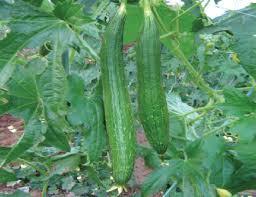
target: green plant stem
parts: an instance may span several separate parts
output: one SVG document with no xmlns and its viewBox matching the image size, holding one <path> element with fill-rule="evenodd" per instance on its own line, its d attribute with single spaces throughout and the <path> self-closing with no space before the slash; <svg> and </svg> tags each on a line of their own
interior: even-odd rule
<svg viewBox="0 0 256 197">
<path fill-rule="evenodd" d="M 5 88 L 0 86 L 0 90 L 7 92 L 9 91 Z"/>
<path fill-rule="evenodd" d="M 206 112 L 214 108 L 217 103 L 213 103 L 215 104 L 208 104 L 210 105 L 207 104 L 206 106 L 198 108 L 183 114 L 180 116 L 187 116 L 194 113 L 204 111 L 202 112 Z"/>
<path fill-rule="evenodd" d="M 172 31 L 170 32 L 169 32 L 160 36 L 160 39 L 164 39 L 169 37 L 176 36 L 174 35 L 178 33 Z"/>
<path fill-rule="evenodd" d="M 180 59 L 188 71 L 190 75 L 194 80 L 194 83 L 204 91 L 211 97 L 215 99 L 216 101 L 220 101 L 220 98 L 216 91 L 209 87 L 209 86 L 204 80 L 200 74 L 196 71 L 192 65 L 185 56 L 183 52 L 181 51 L 177 42 L 172 41 L 172 43 L 171 41 L 174 50 L 173 50 L 175 55 Z"/>
<path fill-rule="evenodd" d="M 194 5 L 190 7 L 180 14 L 179 14 L 171 20 L 171 24 L 172 23 L 177 20 L 177 19 L 181 17 L 192 10 L 198 6 L 203 2 L 201 1 L 198 2 L 194 4 Z"/>
<path fill-rule="evenodd" d="M 187 139 L 183 137 L 172 135 L 171 134 L 171 138 L 177 139 L 178 140 L 187 141 Z"/>
<path fill-rule="evenodd" d="M 225 123 L 219 127 L 211 131 L 207 132 L 203 135 L 203 137 L 210 136 L 208 135 L 214 134 L 220 130 L 227 127 L 228 126 L 232 125 L 233 124 L 239 120 L 240 119 L 236 119 L 231 121 L 227 124 L 225 124 Z"/>
<path fill-rule="evenodd" d="M 208 0 L 204 6 L 203 7 L 203 13 L 205 9 L 208 5 L 209 5 L 210 1 L 211 0 Z"/>
<path fill-rule="evenodd" d="M 127 0 L 121 0 L 121 3 L 124 3 L 126 5 L 127 4 Z"/>
<path fill-rule="evenodd" d="M 195 122 L 199 120 L 203 117 L 205 116 L 206 112 L 205 110 L 203 113 L 198 116 L 194 119 L 190 121 L 189 122 L 190 125 L 194 124 Z"/>
<path fill-rule="evenodd" d="M 47 193 L 49 182 L 49 180 L 45 181 L 42 192 L 42 196 L 41 194 L 42 197 L 47 197 Z"/>
<path fill-rule="evenodd" d="M 178 17 L 177 18 L 176 21 L 176 31 L 179 36 L 180 33 L 180 26 L 179 17 Z M 178 15 L 179 16 L 180 11 L 179 13 L 179 9 L 176 13 L 177 15 L 177 17 Z"/>
<path fill-rule="evenodd" d="M 169 197 L 169 193 L 176 187 L 177 183 L 177 181 L 173 182 L 173 183 L 169 189 L 167 190 L 163 196 L 164 197 Z"/>
<path fill-rule="evenodd" d="M 163 30 L 167 33 L 169 32 L 167 28 L 165 26 L 162 20 L 161 19 L 161 18 L 158 13 L 155 7 L 152 7 L 153 14 L 154 14 L 159 24 Z"/>
<path fill-rule="evenodd" d="M 190 75 L 194 80 L 194 83 L 204 91 L 211 97 L 218 101 L 220 101 L 220 98 L 216 91 L 215 91 L 211 88 L 209 86 L 204 80 L 201 76 L 194 68 L 187 58 L 186 58 L 184 54 L 179 47 L 178 41 L 176 40 L 171 40 L 171 44 L 173 47 L 173 51 L 176 57 L 180 59 L 188 71 Z M 166 32 L 168 32 L 168 30 L 161 19 L 156 9 L 156 8 L 153 7 L 153 12 L 158 22 L 162 29 Z"/>
</svg>

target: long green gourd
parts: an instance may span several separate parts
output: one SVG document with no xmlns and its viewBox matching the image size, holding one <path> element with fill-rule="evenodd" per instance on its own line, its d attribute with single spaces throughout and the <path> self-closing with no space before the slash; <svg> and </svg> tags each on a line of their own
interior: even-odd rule
<svg viewBox="0 0 256 197">
<path fill-rule="evenodd" d="M 126 9 L 124 1 L 120 6 L 120 8 L 107 27 L 105 32 L 101 52 L 101 59 L 103 94 L 106 124 L 112 160 L 113 176 L 116 183 L 121 186 L 125 185 L 128 180 L 130 179 L 133 169 L 135 157 L 135 142 L 136 142 L 134 125 L 129 95 L 125 80 L 124 65 L 122 49 L 123 47 L 123 34 L 126 15 Z"/>
<path fill-rule="evenodd" d="M 137 46 L 136 57 L 137 55 L 137 67 L 138 89 L 138 97 L 139 113 L 140 119 L 145 131 L 146 136 L 149 142 L 156 151 L 160 154 L 162 154 L 166 152 L 168 145 L 169 133 L 169 119 L 166 98 L 162 84 L 161 74 L 160 43 L 159 31 L 157 25 L 156 20 L 153 14 L 148 0 L 144 0 L 144 21 L 143 26 Z"/>
</svg>

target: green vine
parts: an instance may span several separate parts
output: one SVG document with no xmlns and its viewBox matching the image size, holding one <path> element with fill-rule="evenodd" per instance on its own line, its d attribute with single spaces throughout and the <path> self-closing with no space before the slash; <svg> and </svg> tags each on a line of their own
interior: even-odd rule
<svg viewBox="0 0 256 197">
<path fill-rule="evenodd" d="M 180 60 L 184 65 L 188 71 L 190 76 L 194 79 L 194 83 L 204 91 L 211 97 L 215 99 L 217 102 L 221 101 L 221 98 L 216 91 L 211 88 L 204 80 L 200 74 L 195 70 L 193 66 L 186 57 L 180 48 L 179 45 L 178 41 L 175 39 L 171 39 L 171 44 L 173 47 L 173 52 L 176 57 L 180 59 Z M 156 8 L 154 6 L 153 8 L 153 12 L 161 28 L 167 33 L 169 33 L 169 32 L 158 13 Z"/>
</svg>

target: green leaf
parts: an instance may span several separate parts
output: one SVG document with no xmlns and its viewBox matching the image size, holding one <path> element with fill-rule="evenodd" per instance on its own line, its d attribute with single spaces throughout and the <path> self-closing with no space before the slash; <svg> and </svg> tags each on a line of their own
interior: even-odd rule
<svg viewBox="0 0 256 197">
<path fill-rule="evenodd" d="M 216 196 L 215 192 L 215 188 L 207 182 L 207 178 L 204 176 L 200 167 L 196 161 L 195 163 L 192 161 L 187 161 L 189 162 L 184 162 L 183 169 L 183 174 L 182 178 L 183 180 L 183 184 L 181 190 L 183 191 L 183 195 L 185 196 L 198 197 L 196 196 L 209 197 L 214 197 Z"/>
<path fill-rule="evenodd" d="M 1 164 L 2 160 L 4 160 L 5 157 L 11 149 L 12 148 L 0 147 L 0 162 Z"/>
<path fill-rule="evenodd" d="M 104 122 L 105 120 L 104 118 L 103 103 L 101 99 L 91 99 L 88 103 L 86 108 L 87 114 L 85 121 L 84 120 L 87 129 L 84 133 L 85 143 L 86 150 L 88 151 L 88 155 L 91 162 L 99 161 L 102 155 L 102 152 L 106 144 L 106 134 Z"/>
<path fill-rule="evenodd" d="M 170 116 L 169 120 L 170 124 L 170 133 L 171 137 L 173 135 L 181 137 L 184 137 L 185 139 L 187 129 L 186 124 L 184 117 L 180 116 L 177 114 L 173 112 L 169 112 Z"/>
<path fill-rule="evenodd" d="M 253 166 L 249 165 L 245 164 L 247 165 L 242 165 L 232 176 L 229 183 L 226 185 L 227 189 L 231 191 L 233 193 L 237 193 L 242 191 L 249 190 L 256 187 L 255 179 L 256 173 L 256 169 L 254 165 Z"/>
<path fill-rule="evenodd" d="M 219 105 L 220 109 L 221 109 L 226 113 L 229 115 L 233 115 L 241 117 L 247 114 L 249 114 L 255 111 L 256 107 L 256 103 L 253 102 L 250 97 L 247 96 L 234 88 L 231 87 L 224 89 L 225 103 Z"/>
<path fill-rule="evenodd" d="M 174 52 L 175 48 L 172 43 L 175 36 L 175 41 L 186 56 L 189 57 L 195 52 L 194 42 L 194 38 L 193 25 L 197 18 L 198 17 L 191 12 L 192 11 L 184 13 L 187 7 L 184 7 L 180 12 L 178 17 L 177 12 L 176 12 L 170 9 L 167 5 L 163 4 L 162 4 L 156 8 L 156 10 L 162 22 L 166 29 L 161 28 L 161 30 L 162 36 L 167 34 L 168 33 L 173 32 L 177 32 L 171 36 L 167 36 L 167 37 L 161 39 L 162 43 L 172 52 Z"/>
<path fill-rule="evenodd" d="M 9 80 L 15 68 L 15 61 L 17 52 L 26 47 L 35 47 L 47 41 L 60 42 L 62 47 L 66 46 L 72 42 L 77 35 L 68 26 L 66 22 L 49 14 L 40 11 L 35 7 L 30 4 L 24 2 L 19 0 L 14 4 L 8 4 L 4 2 L 0 2 L 0 13 L 3 12 L 5 13 L 5 9 L 7 9 L 11 12 L 5 14 L 3 18 L 9 18 L 10 22 L 8 23 L 8 27 L 10 27 L 11 31 L 6 38 L 0 41 L 0 87 L 3 87 L 5 83 Z M 13 21 L 12 17 L 17 17 Z"/>
<path fill-rule="evenodd" d="M 256 78 L 256 68 L 255 66 L 256 62 L 255 58 L 251 58 L 256 56 L 256 39 L 255 34 L 256 30 L 256 26 L 251 24 L 255 24 L 256 9 L 256 4 L 250 4 L 252 5 L 248 7 L 243 9 L 238 12 L 235 12 L 229 13 L 217 19 L 217 25 L 213 28 L 210 29 L 211 32 L 216 32 L 220 30 L 221 29 L 223 29 L 232 33 L 233 34 L 236 41 L 233 48 L 238 53 L 238 57 L 240 60 L 243 67 L 255 80 Z"/>
<path fill-rule="evenodd" d="M 216 196 L 215 192 L 214 187 L 207 182 L 207 179 L 202 172 L 202 170 L 198 164 L 199 163 L 192 160 L 170 160 L 169 165 L 158 169 L 152 172 L 146 179 L 142 186 L 142 196 L 151 196 L 165 187 L 169 182 L 177 181 L 178 185 L 182 192 L 184 196 L 188 196 L 195 197 L 199 196 L 206 197 L 214 197 Z"/>
<path fill-rule="evenodd" d="M 8 97 L 8 103 L 2 107 L 1 108 L 0 113 L 9 113 L 15 116 L 23 119 L 27 122 L 34 113 L 39 106 L 41 105 L 38 93 L 38 90 L 35 77 L 30 71 L 29 69 L 23 69 L 19 67 L 18 67 L 15 72 L 12 79 L 7 83 L 9 99 Z"/>
<path fill-rule="evenodd" d="M 84 92 L 85 91 L 84 82 L 82 78 L 75 74 L 73 74 L 68 76 L 68 84 L 69 82 L 68 89 L 67 100 L 71 105 L 68 111 L 68 120 L 71 124 L 75 126 L 82 125 L 88 116 L 86 110 L 82 110 L 82 109 L 86 109 L 87 105 L 87 101 L 88 102 L 85 97 Z"/>
<path fill-rule="evenodd" d="M 212 166 L 211 171 L 210 182 L 220 188 L 225 188 L 225 187 L 232 179 L 232 175 L 235 170 L 235 168 L 233 162 L 228 158 L 224 156 L 223 157 L 219 156 L 217 159 L 215 156 L 215 160 Z"/>
<path fill-rule="evenodd" d="M 62 157 L 55 160 L 54 159 L 51 169 L 50 177 L 51 176 L 58 174 L 61 175 L 64 173 L 66 173 L 74 170 L 79 166 L 81 159 L 79 155 L 77 154 L 67 154 L 67 156 Z"/>
<path fill-rule="evenodd" d="M 28 122 L 25 127 L 24 133 L 23 135 L 14 147 L 9 151 L 1 165 L 3 166 L 4 165 L 15 160 L 19 157 L 26 151 L 34 146 L 38 145 L 39 143 L 43 141 L 43 137 L 47 127 L 45 121 L 45 120 L 42 114 L 41 115 L 36 113 L 37 114 L 34 114 Z"/>
<path fill-rule="evenodd" d="M 231 129 L 231 130 L 233 134 L 238 134 L 238 140 L 241 142 L 250 142 L 254 140 L 256 136 L 256 116 L 252 115 L 254 116 L 251 116 L 245 117 L 236 122 Z"/>
<path fill-rule="evenodd" d="M 54 10 L 53 11 L 54 15 L 59 18 L 68 22 L 69 24 L 74 25 L 82 25 L 84 24 L 92 21 L 89 17 L 85 16 L 83 10 L 83 5 L 76 3 L 72 1 L 68 0 L 68 1 L 61 2 L 57 2 L 57 3 Z"/>
<path fill-rule="evenodd" d="M 14 173 L 13 175 L 13 173 L 3 169 L 0 169 L 0 183 L 5 183 L 13 181 L 16 181 L 16 177 Z"/>
<path fill-rule="evenodd" d="M 71 105 L 68 112 L 68 119 L 71 124 L 76 126 L 81 125 L 84 127 L 82 129 L 84 141 L 83 145 L 88 153 L 89 159 L 92 162 L 97 161 L 101 157 L 102 151 L 105 146 L 106 142 L 106 135 L 104 121 L 104 116 L 103 103 L 101 97 L 102 91 L 99 96 L 91 96 L 90 98 L 86 98 L 84 94 L 85 87 L 84 86 L 84 82 L 77 74 L 73 74 L 68 77 L 69 83 L 69 89 L 67 97 L 68 101 Z"/>
<path fill-rule="evenodd" d="M 65 72 L 63 67 L 60 62 L 61 61 L 61 57 L 59 56 L 58 45 L 60 43 L 57 43 L 53 51 L 54 55 L 53 62 L 47 68 L 40 77 L 39 81 L 38 81 L 40 93 L 41 96 L 43 101 L 46 108 L 56 112 L 58 112 L 62 111 L 65 105 L 65 98 L 67 91 L 67 80 Z"/>
<path fill-rule="evenodd" d="M 44 0 L 36 0 L 38 1 L 30 0 L 22 0 L 29 3 L 37 7 L 40 7 L 42 3 Z"/>
<path fill-rule="evenodd" d="M 93 167 L 89 166 L 86 167 L 86 168 L 88 175 L 89 178 L 91 179 L 100 186 L 104 186 L 100 178 L 99 177 L 98 173 Z"/>
<path fill-rule="evenodd" d="M 158 192 L 165 187 L 170 182 L 172 177 L 175 176 L 182 165 L 183 160 L 176 160 L 172 162 L 170 162 L 169 166 L 164 167 L 157 169 L 150 174 L 143 183 L 141 192 L 143 197 L 151 196 L 156 193 Z"/>
<path fill-rule="evenodd" d="M 210 169 L 215 166 L 214 165 L 215 161 L 222 157 L 226 149 L 225 142 L 222 137 L 217 137 L 217 136 L 213 134 L 214 135 L 210 135 L 203 138 L 201 149 L 202 155 L 202 159 L 204 166 Z"/>
<path fill-rule="evenodd" d="M 45 135 L 45 139 L 44 143 L 51 145 L 61 150 L 68 152 L 70 151 L 70 146 L 68 141 L 67 134 L 71 132 L 72 130 L 69 126 L 64 117 L 60 116 L 54 112 L 48 112 L 48 117 L 47 121 L 48 123 L 48 127 L 47 131 Z"/>
<path fill-rule="evenodd" d="M 234 150 L 235 150 L 237 154 L 235 156 L 238 160 L 246 165 L 250 166 L 254 166 L 256 163 L 256 158 L 255 149 L 256 141 L 254 141 L 250 143 L 240 143 L 235 146 Z"/>
</svg>

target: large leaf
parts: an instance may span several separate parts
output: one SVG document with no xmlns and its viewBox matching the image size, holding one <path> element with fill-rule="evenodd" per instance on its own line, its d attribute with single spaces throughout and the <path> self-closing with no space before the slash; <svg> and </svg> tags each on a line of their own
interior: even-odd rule
<svg viewBox="0 0 256 197">
<path fill-rule="evenodd" d="M 89 17 L 85 16 L 83 12 L 83 7 L 82 5 L 69 0 L 70 1 L 58 2 L 57 3 L 55 9 L 54 8 L 53 12 L 55 15 L 57 17 L 68 22 L 69 24 L 76 25 L 76 26 L 85 24 L 92 21 Z"/>
<path fill-rule="evenodd" d="M 83 133 L 85 138 L 84 144 L 88 153 L 89 158 L 91 162 L 99 161 L 102 155 L 102 152 L 106 144 L 106 135 L 104 122 L 104 118 L 103 103 L 101 99 L 97 98 L 89 100 L 86 108 L 87 114 L 87 118 L 84 120 L 86 128 Z"/>
<path fill-rule="evenodd" d="M 7 86 L 9 90 L 8 93 L 9 97 L 8 99 L 8 103 L 6 103 L 6 105 L 1 106 L 0 113 L 9 113 L 15 116 L 23 119 L 26 121 L 28 121 L 35 111 L 40 105 L 40 101 L 36 82 L 35 75 L 32 74 L 29 69 L 23 69 L 19 67 L 18 67 L 12 79 L 8 82 Z"/>
<path fill-rule="evenodd" d="M 57 53 L 53 55 L 57 58 L 53 59 L 53 60 L 52 64 L 48 66 L 48 67 L 45 71 L 40 77 L 39 82 L 38 81 L 40 94 L 46 108 L 56 112 L 63 110 L 62 108 L 64 108 L 65 104 L 65 99 L 67 88 L 67 80 L 65 72 L 63 67 L 60 63 L 60 58 Z"/>
<path fill-rule="evenodd" d="M 12 148 L 7 147 L 9 148 L 5 147 L 0 147 L 0 164 L 4 159 L 5 157 L 11 149 Z"/>
<path fill-rule="evenodd" d="M 256 59 L 251 57 L 256 57 L 256 39 L 255 35 L 256 31 L 255 19 L 256 15 L 256 4 L 252 4 L 252 5 L 237 12 L 232 12 L 220 17 L 216 21 L 216 26 L 207 29 L 207 33 L 214 33 L 220 31 L 227 31 L 231 33 L 234 37 L 236 41 L 234 45 L 234 50 L 238 53 L 238 57 L 241 62 L 241 64 L 250 75 L 256 79 Z"/>
<path fill-rule="evenodd" d="M 192 160 L 170 160 L 169 165 L 164 167 L 160 168 L 149 175 L 143 184 L 142 189 L 142 196 L 150 196 L 164 188 L 167 184 L 172 182 L 177 181 L 180 188 L 182 192 L 182 196 L 188 196 L 195 197 L 199 196 L 206 197 L 215 197 L 216 195 L 214 189 L 207 181 L 207 178 L 203 174 L 201 170 L 198 166 L 198 163 Z"/>
<path fill-rule="evenodd" d="M 232 192 L 233 193 L 237 193 L 246 190 L 248 190 L 256 188 L 256 182 L 254 181 L 256 176 L 256 169 L 254 165 L 246 165 L 248 164 L 241 166 L 232 176 L 229 183 L 227 184 L 226 188 Z"/>
<path fill-rule="evenodd" d="M 13 173 L 3 169 L 0 169 L 0 183 L 6 183 L 11 181 L 15 181 L 16 179 L 15 173 L 14 175 Z"/>
<path fill-rule="evenodd" d="M 235 150 L 237 154 L 235 155 L 238 160 L 243 163 L 249 165 L 254 165 L 256 164 L 256 160 L 255 147 L 256 143 L 254 140 L 252 143 L 246 144 L 248 143 L 242 144 L 244 143 L 237 144 L 237 146 L 233 149 Z"/>
<path fill-rule="evenodd" d="M 256 118 L 254 114 L 255 112 L 256 103 L 249 97 L 244 94 L 233 88 L 228 88 L 230 89 L 225 89 L 224 93 L 225 99 L 225 103 L 220 104 L 219 106 L 226 114 L 236 116 L 240 118 L 240 119 L 236 121 L 231 129 L 232 133 L 237 134 L 240 141 L 247 142 L 253 141 L 256 136 L 256 123 L 255 125 Z"/>
<path fill-rule="evenodd" d="M 231 129 L 232 133 L 238 135 L 238 138 L 240 142 L 252 142 L 256 137 L 256 116 L 254 115 L 246 117 L 240 119 L 240 120 L 235 123 Z"/>
<path fill-rule="evenodd" d="M 221 188 L 225 188 L 225 187 L 232 179 L 232 175 L 234 171 L 235 170 L 234 165 L 231 160 L 225 157 L 218 157 L 220 158 L 215 158 L 215 160 L 212 166 L 211 177 L 210 176 L 211 183 L 216 185 L 217 187 Z"/>
<path fill-rule="evenodd" d="M 84 93 L 85 89 L 84 82 L 82 78 L 75 74 L 71 74 L 73 75 L 68 76 L 68 84 L 69 82 L 68 89 L 67 100 L 70 104 L 70 106 L 68 112 L 68 120 L 71 124 L 75 126 L 82 125 L 88 116 L 87 113 L 87 111 L 85 110 L 87 106 L 87 100 Z"/>
<path fill-rule="evenodd" d="M 47 118 L 48 128 L 46 133 L 45 134 L 45 138 L 46 138 L 44 142 L 45 143 L 48 145 L 51 145 L 55 147 L 64 151 L 69 152 L 70 150 L 70 146 L 68 141 L 67 134 L 71 132 L 72 130 L 63 116 L 61 116 L 53 112 L 48 112 Z"/>
<path fill-rule="evenodd" d="M 7 112 L 23 119 L 28 125 L 31 118 L 33 119 L 33 114 L 39 109 L 47 113 L 43 114 L 45 123 L 48 127 L 48 132 L 44 135 L 52 145 L 65 151 L 69 151 L 70 149 L 68 141 L 65 133 L 67 133 L 71 130 L 64 118 L 65 105 L 65 94 L 67 86 L 66 82 L 66 78 L 63 67 L 57 62 L 61 59 L 56 55 L 55 56 L 54 62 L 45 70 L 41 76 L 37 76 L 33 71 L 33 66 L 28 65 L 28 68 L 18 68 L 11 80 L 7 83 L 9 98 L 9 102 L 0 111 L 2 113 Z M 37 135 L 37 140 L 41 139 L 38 135 L 46 132 L 40 133 L 38 128 L 30 131 L 30 136 Z M 24 148 L 29 148 L 29 143 L 19 151 L 24 151 Z M 30 143 L 39 143 L 32 138 Z M 54 51 L 53 55 L 58 53 Z M 38 70 L 42 70 L 40 66 Z M 25 138 L 26 134 L 22 137 Z M 42 65 L 43 69 L 44 65 Z"/>
<path fill-rule="evenodd" d="M 65 21 L 65 19 L 69 19 L 73 16 L 77 14 L 74 10 L 71 12 L 66 13 L 58 12 L 55 17 L 51 14 L 40 11 L 35 7 L 28 3 L 26 3 L 20 0 L 18 0 L 13 4 L 9 4 L 2 1 L 0 3 L 0 13 L 3 12 L 3 18 L 6 18 L 10 20 L 8 24 L 11 30 L 11 31 L 6 38 L 0 41 L 0 87 L 4 86 L 13 73 L 15 66 L 15 61 L 16 53 L 25 47 L 36 47 L 46 41 L 59 42 L 63 48 L 68 44 L 72 43 L 77 35 L 69 26 L 69 21 Z M 71 5 L 69 10 L 73 10 L 73 6 Z M 62 9 L 57 6 L 56 10 Z"/>
<path fill-rule="evenodd" d="M 60 175 L 76 169 L 79 165 L 81 160 L 80 156 L 77 154 L 66 154 L 68 155 L 61 156 L 60 158 L 52 159 L 54 160 L 52 164 L 50 172 L 50 176 L 54 176 L 52 175 L 58 174 Z"/>
<path fill-rule="evenodd" d="M 53 50 L 51 59 L 51 63 L 48 67 L 39 78 L 38 83 L 40 95 L 42 99 L 45 109 L 47 118 L 48 126 L 48 130 L 45 136 L 46 138 L 46 142 L 60 149 L 65 151 L 69 151 L 70 147 L 66 135 L 68 133 L 72 130 L 69 126 L 65 119 L 66 111 L 66 104 L 67 84 L 67 80 L 65 72 L 63 67 L 61 64 L 61 54 L 60 45 L 62 45 L 59 39 L 55 44 Z"/>
<path fill-rule="evenodd" d="M 226 88 L 224 92 L 225 99 L 225 103 L 219 105 L 222 110 L 229 115 L 235 115 L 241 117 L 242 117 L 245 115 L 247 115 L 253 112 L 255 112 L 256 107 L 256 103 L 252 101 L 252 99 L 239 91 L 233 88 Z"/>
<path fill-rule="evenodd" d="M 158 192 L 165 187 L 178 172 L 178 171 L 182 165 L 183 161 L 182 160 L 178 160 L 170 163 L 170 166 L 163 167 L 156 170 L 147 177 L 142 186 L 142 196 L 147 197 L 147 196 L 151 196 L 156 193 Z"/>
<path fill-rule="evenodd" d="M 91 162 L 96 161 L 100 158 L 103 149 L 106 143 L 106 135 L 104 123 L 104 113 L 102 100 L 100 95 L 95 95 L 89 98 L 85 96 L 84 92 L 85 88 L 84 85 L 84 81 L 77 75 L 73 74 L 69 76 L 69 91 L 67 99 L 71 106 L 70 107 L 68 113 L 68 119 L 72 125 L 78 126 L 79 125 L 83 126 L 82 129 L 83 134 L 84 142 L 83 144 L 88 154 L 89 158 Z M 103 92 L 98 92 L 101 94 Z"/>
</svg>

